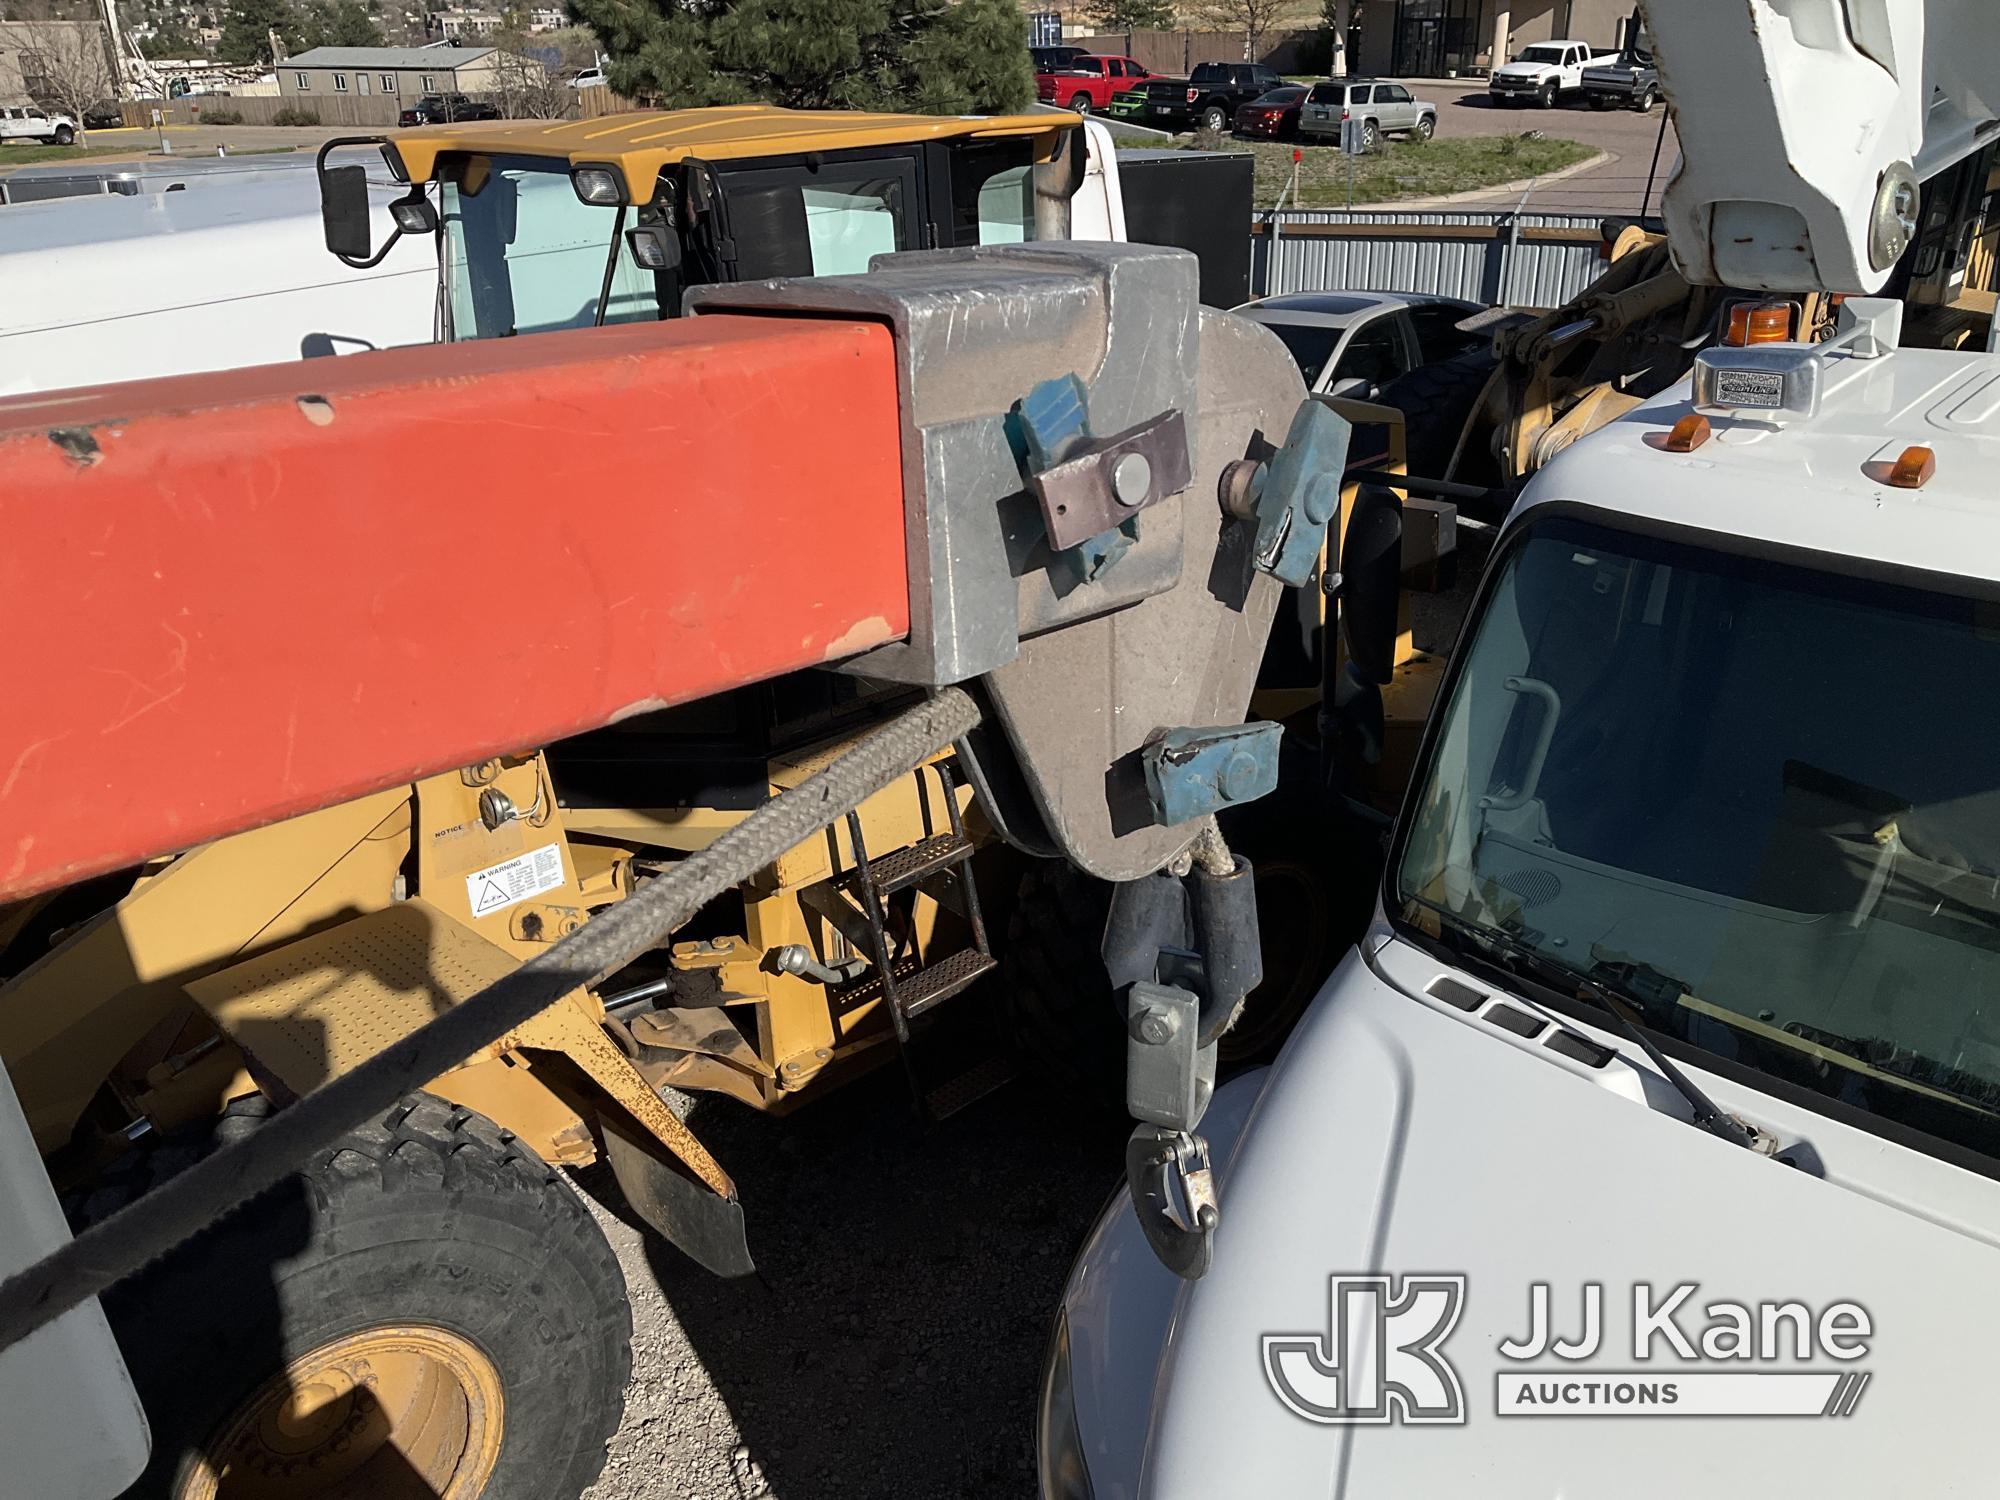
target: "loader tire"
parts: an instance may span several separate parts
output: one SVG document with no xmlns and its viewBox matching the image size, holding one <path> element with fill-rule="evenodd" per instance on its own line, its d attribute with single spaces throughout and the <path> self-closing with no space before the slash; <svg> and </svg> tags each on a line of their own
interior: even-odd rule
<svg viewBox="0 0 2000 1500">
<path fill-rule="evenodd" d="M 420 1093 L 315 1157 L 299 1172 L 106 1295 L 103 1301 L 152 1426 L 153 1459 L 128 1496 L 226 1500 L 240 1492 L 291 1497 L 479 1495 L 484 1500 L 572 1500 L 597 1475 L 621 1413 L 630 1360 L 631 1319 L 623 1279 L 610 1247 L 572 1189 L 532 1152 L 485 1117 Z M 149 1158 L 155 1181 L 203 1154 L 165 1145 Z M 85 1222 L 108 1213 L 121 1185 L 112 1181 L 81 1205 Z M 235 1109 L 218 1123 L 214 1145 L 259 1123 Z"/>
<path fill-rule="evenodd" d="M 1006 946 L 1002 953 L 1003 1011 L 1013 1049 L 1028 1070 L 1088 1107 L 1123 1110 L 1125 1034 L 1100 951 L 1112 886 L 1084 874 L 1063 860 L 1037 860 L 1023 873 L 1009 918 Z"/>
<path fill-rule="evenodd" d="M 1459 445 L 1459 437 L 1495 367 L 1492 353 L 1482 350 L 1416 367 L 1385 384 L 1376 400 L 1404 412 L 1407 473 L 1440 480 Z M 1455 480 L 1476 484 L 1490 483 L 1495 476 L 1490 454 L 1479 430 L 1465 440 Z"/>
</svg>

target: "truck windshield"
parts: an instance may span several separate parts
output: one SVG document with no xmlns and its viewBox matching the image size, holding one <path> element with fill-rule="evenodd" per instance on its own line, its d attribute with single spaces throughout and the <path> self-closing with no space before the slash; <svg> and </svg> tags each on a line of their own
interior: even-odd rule
<svg viewBox="0 0 2000 1500">
<path fill-rule="evenodd" d="M 1524 62 L 1558 64 L 1563 63 L 1567 54 L 1567 48 L 1552 46 L 1536 46 L 1525 49 L 1520 55 L 1520 60 Z"/>
<path fill-rule="evenodd" d="M 1769 557 L 1749 558 L 1561 516 L 1531 521 L 1507 546 L 1469 639 L 1413 797 L 1391 890 L 1404 930 L 1449 947 L 1454 927 L 1499 928 L 1565 966 L 1606 975 L 1658 1032 L 1884 1120 L 1989 1156 L 2000 1155 L 2000 743 L 1988 715 L 2000 695 L 2000 604 L 1939 589 L 1845 576 Z"/>
<path fill-rule="evenodd" d="M 449 163 L 443 173 L 441 206 L 445 233 L 444 272 L 454 338 L 461 340 L 587 327 L 593 323 L 618 213 L 617 208 L 585 204 L 577 198 L 564 163 L 525 157 L 474 157 Z M 607 324 L 659 317 L 654 275 L 638 268 L 620 248 L 606 314 Z"/>
</svg>

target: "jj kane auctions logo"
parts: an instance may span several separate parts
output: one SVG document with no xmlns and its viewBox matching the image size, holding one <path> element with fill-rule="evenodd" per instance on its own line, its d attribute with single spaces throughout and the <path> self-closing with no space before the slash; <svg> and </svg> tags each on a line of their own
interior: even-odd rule
<svg viewBox="0 0 2000 1500">
<path fill-rule="evenodd" d="M 1690 1281 L 1661 1289 L 1644 1282 L 1630 1287 L 1630 1345 L 1614 1348 L 1605 1337 L 1606 1288 L 1598 1282 L 1581 1285 L 1576 1322 L 1559 1334 L 1551 1286 L 1538 1282 L 1529 1288 L 1526 1333 L 1498 1341 L 1495 1410 L 1501 1416 L 1848 1416 L 1855 1410 L 1871 1376 L 1862 1369 L 1795 1368 L 1822 1359 L 1847 1367 L 1866 1357 L 1873 1323 L 1865 1307 L 1843 1300 L 1816 1310 L 1801 1302 L 1698 1302 L 1699 1285 Z M 1462 1275 L 1337 1275 L 1331 1276 L 1327 1322 L 1313 1331 L 1263 1336 L 1264 1376 L 1283 1405 L 1307 1421 L 1323 1424 L 1463 1424 L 1468 1413 L 1460 1374 L 1443 1348 L 1464 1311 L 1468 1280 Z M 1623 1354 L 1633 1368 L 1600 1368 L 1594 1361 Z"/>
</svg>

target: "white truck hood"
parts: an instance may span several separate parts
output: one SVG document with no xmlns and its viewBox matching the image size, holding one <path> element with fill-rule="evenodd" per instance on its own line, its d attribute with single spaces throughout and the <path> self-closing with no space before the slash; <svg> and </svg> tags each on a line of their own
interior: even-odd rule
<svg viewBox="0 0 2000 1500">
<path fill-rule="evenodd" d="M 1991 1351 L 1999 1342 L 2000 1184 L 1706 1073 L 1695 1075 L 1716 1099 L 1792 1142 L 1805 1138 L 1825 1161 L 1825 1180 L 1698 1132 L 1640 1051 L 1618 1037 L 1560 1024 L 1619 1050 L 1597 1071 L 1417 993 L 1444 969 L 1422 951 L 1391 941 L 1371 962 L 1351 953 L 1279 1059 L 1222 1178 L 1222 1220 L 1208 1277 L 1183 1285 L 1132 1253 L 1136 1233 L 1099 1234 L 1072 1282 L 1071 1327 L 1125 1299 L 1110 1321 L 1131 1331 L 1122 1348 L 1100 1325 L 1080 1404 L 1107 1408 L 1101 1393 L 1127 1381 L 1151 1381 L 1142 1472 L 1093 1472 L 1098 1499 L 1204 1500 L 1217 1495 L 1380 1497 L 1463 1494 L 1500 1497 L 1983 1494 L 1990 1488 Z M 1441 1347 L 1463 1384 L 1464 1420 L 1454 1425 L 1322 1425 L 1288 1411 L 1266 1375 L 1265 1335 L 1326 1336 L 1333 1274 L 1464 1275 L 1463 1311 Z M 1811 1372 L 1838 1399 L 1852 1414 L 1763 1417 L 1496 1415 L 1501 1393 L 1521 1371 L 1548 1371 L 1556 1381 L 1681 1381 L 1720 1372 Z M 1633 1359 L 1633 1286 L 1658 1293 L 1697 1282 L 1676 1320 L 1698 1344 L 1712 1303 L 1860 1304 L 1872 1327 L 1860 1358 L 1713 1359 L 1681 1360 L 1658 1338 L 1647 1361 Z M 1529 1333 L 1531 1285 L 1547 1284 L 1557 1338 L 1579 1335 L 1584 1284 L 1603 1288 L 1602 1350 L 1592 1358 L 1506 1360 L 1497 1346 Z M 1141 1285 L 1151 1287 L 1155 1309 L 1135 1315 Z M 1100 1459 L 1129 1444 L 1090 1442 Z"/>
<path fill-rule="evenodd" d="M 1552 62 L 1514 61 L 1493 70 L 1493 76 L 1515 79 L 1537 79 L 1547 75 L 1554 75 L 1560 73 L 1560 66 Z"/>
</svg>

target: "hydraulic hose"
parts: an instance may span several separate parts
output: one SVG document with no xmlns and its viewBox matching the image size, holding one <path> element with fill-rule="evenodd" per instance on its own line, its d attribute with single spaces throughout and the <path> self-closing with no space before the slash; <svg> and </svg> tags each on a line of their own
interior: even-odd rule
<svg viewBox="0 0 2000 1500">
<path fill-rule="evenodd" d="M 707 846 L 526 963 L 350 1071 L 333 1078 L 276 1115 L 267 1126 L 219 1150 L 0 1285 L 0 1351 L 132 1274 L 236 1207 L 279 1182 L 319 1151 L 582 986 L 593 985 L 654 947 L 711 899 L 746 880 L 977 726 L 981 712 L 965 691 L 950 687 L 873 733 L 812 777 L 759 808 Z"/>
</svg>

